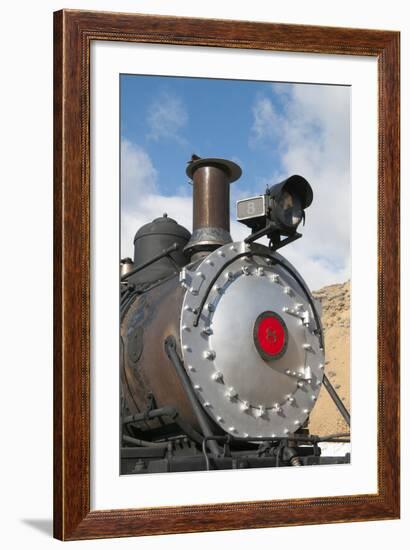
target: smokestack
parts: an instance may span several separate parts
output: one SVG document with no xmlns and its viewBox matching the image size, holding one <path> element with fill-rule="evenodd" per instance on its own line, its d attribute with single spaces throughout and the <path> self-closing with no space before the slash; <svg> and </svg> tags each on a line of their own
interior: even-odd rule
<svg viewBox="0 0 410 550">
<path fill-rule="evenodd" d="M 189 178 L 193 179 L 193 227 L 192 236 L 184 250 L 191 255 L 204 251 L 209 252 L 216 248 L 232 241 L 230 233 L 230 184 L 238 179 L 242 173 L 241 168 L 236 164 L 225 159 L 211 158 L 202 159 L 194 155 L 188 165 L 186 172 Z"/>
</svg>

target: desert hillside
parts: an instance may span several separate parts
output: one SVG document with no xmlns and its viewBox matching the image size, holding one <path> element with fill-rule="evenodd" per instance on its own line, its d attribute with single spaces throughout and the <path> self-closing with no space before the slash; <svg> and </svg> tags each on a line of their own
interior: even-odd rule
<svg viewBox="0 0 410 550">
<path fill-rule="evenodd" d="M 327 286 L 313 293 L 314 297 L 322 303 L 322 321 L 325 338 L 325 350 L 326 354 L 325 369 L 328 378 L 348 409 L 350 411 L 350 280 L 345 283 Z M 331 433 L 349 431 L 347 426 L 324 387 L 322 387 L 317 404 L 312 413 L 309 425 L 309 429 L 312 434 L 323 435 Z"/>
</svg>

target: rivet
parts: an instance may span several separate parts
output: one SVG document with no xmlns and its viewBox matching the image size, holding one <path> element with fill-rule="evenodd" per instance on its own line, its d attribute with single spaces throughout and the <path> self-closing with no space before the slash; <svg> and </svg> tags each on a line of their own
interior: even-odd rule
<svg viewBox="0 0 410 550">
<path fill-rule="evenodd" d="M 211 377 L 213 381 L 218 381 L 222 380 L 223 376 L 221 372 L 219 371 L 217 371 L 213 373 Z"/>
<path fill-rule="evenodd" d="M 207 306 L 206 305 L 208 311 L 213 312 L 215 309 L 214 305 L 212 303 L 208 303 Z"/>
<path fill-rule="evenodd" d="M 230 248 L 230 250 L 236 252 L 237 250 L 235 246 L 233 245 L 231 245 Z"/>
<path fill-rule="evenodd" d="M 225 257 L 225 253 L 221 250 L 218 250 L 217 253 L 220 257 Z"/>
<path fill-rule="evenodd" d="M 213 332 L 211 328 L 212 327 L 206 327 L 200 332 L 204 335 L 211 335 Z"/>
<path fill-rule="evenodd" d="M 316 385 L 316 386 L 320 387 L 318 386 L 321 386 L 322 382 L 319 380 L 317 380 Z"/>
<path fill-rule="evenodd" d="M 288 369 L 284 372 L 288 375 L 291 375 L 291 371 Z"/>
<path fill-rule="evenodd" d="M 203 353 L 204 358 L 211 360 L 215 359 L 216 354 L 215 353 L 214 351 L 210 350 L 205 350 Z"/>
<path fill-rule="evenodd" d="M 192 295 L 198 295 L 198 290 L 197 290 L 192 287 L 190 287 L 189 291 L 190 291 Z"/>
<path fill-rule="evenodd" d="M 219 422 L 223 422 L 223 418 L 221 416 L 217 416 L 217 421 Z"/>
<path fill-rule="evenodd" d="M 182 283 L 186 282 L 187 278 L 187 275 L 186 270 L 187 269 L 183 268 L 182 269 L 179 276 L 179 281 Z"/>
<path fill-rule="evenodd" d="M 276 283 L 280 282 L 279 281 L 279 275 L 275 274 L 273 274 L 272 277 L 272 281 Z"/>
<path fill-rule="evenodd" d="M 183 349 L 186 351 L 191 351 L 191 348 L 187 345 L 183 345 Z"/>
<path fill-rule="evenodd" d="M 297 374 L 298 378 L 302 378 L 303 377 L 303 373 L 302 372 L 298 372 Z"/>
<path fill-rule="evenodd" d="M 324 365 L 325 364 L 321 363 L 320 362 L 319 367 L 322 371 L 324 369 Z"/>
<path fill-rule="evenodd" d="M 272 264 L 272 259 L 270 258 L 265 258 L 266 263 L 268 264 Z"/>
<path fill-rule="evenodd" d="M 208 265 L 212 266 L 214 265 L 212 260 L 211 259 L 207 259 L 206 262 Z"/>
<path fill-rule="evenodd" d="M 233 273 L 229 271 L 229 272 L 226 273 L 226 278 L 231 281 L 232 279 L 233 281 L 234 275 Z"/>
<path fill-rule="evenodd" d="M 288 286 L 287 285 L 284 289 L 284 293 L 288 295 L 291 295 L 292 293 L 292 291 L 290 287 Z"/>
<path fill-rule="evenodd" d="M 306 414 L 310 413 L 309 412 L 309 409 L 303 409 L 303 413 Z"/>
<path fill-rule="evenodd" d="M 249 434 L 245 432 L 243 435 L 243 437 L 247 438 L 248 436 L 249 438 Z"/>
<path fill-rule="evenodd" d="M 311 345 L 312 344 L 306 343 L 302 345 L 303 349 L 311 351 L 313 351 L 313 349 Z"/>
<path fill-rule="evenodd" d="M 183 331 L 189 331 L 190 327 L 186 325 L 183 325 L 182 328 Z"/>
<path fill-rule="evenodd" d="M 242 411 L 248 411 L 250 407 L 248 401 L 246 401 L 242 403 L 240 408 L 241 408 Z"/>
<path fill-rule="evenodd" d="M 205 402 L 204 405 L 204 407 L 208 408 L 212 405 L 208 402 Z"/>
<path fill-rule="evenodd" d="M 230 399 L 232 400 L 233 399 L 237 396 L 237 392 L 236 392 L 233 387 L 229 388 L 225 395 Z"/>
<path fill-rule="evenodd" d="M 282 310 L 284 313 L 288 313 L 289 311 L 289 307 L 283 307 Z"/>
<path fill-rule="evenodd" d="M 188 365 L 188 370 L 192 372 L 196 371 L 195 370 L 195 369 L 192 365 Z"/>
<path fill-rule="evenodd" d="M 201 386 L 197 384 L 195 386 L 194 384 L 194 389 L 199 390 L 197 391 L 201 390 Z"/>
<path fill-rule="evenodd" d="M 199 277 L 205 278 L 204 274 L 201 272 L 199 271 L 195 274 Z"/>
<path fill-rule="evenodd" d="M 301 388 L 304 386 L 304 385 L 302 381 L 298 381 L 297 384 L 298 387 Z"/>
<path fill-rule="evenodd" d="M 289 429 L 285 428 L 284 430 L 284 434 L 288 434 L 289 433 Z"/>
<path fill-rule="evenodd" d="M 282 408 L 280 407 L 279 403 L 275 403 L 273 407 L 274 411 L 278 413 L 282 412 Z"/>
<path fill-rule="evenodd" d="M 259 276 L 263 276 L 264 274 L 264 269 L 261 265 L 259 268 L 258 266 L 257 273 Z"/>
<path fill-rule="evenodd" d="M 292 374 L 292 376 L 296 377 L 297 375 L 296 371 L 293 371 Z"/>
<path fill-rule="evenodd" d="M 317 397 L 314 395 L 312 395 L 311 398 L 312 401 L 316 401 Z"/>
<path fill-rule="evenodd" d="M 295 420 L 294 423 L 295 425 L 299 426 L 301 424 L 300 420 Z"/>
<path fill-rule="evenodd" d="M 213 290 L 219 293 L 219 291 L 220 293 L 222 289 L 221 288 L 219 285 L 214 285 Z"/>
<path fill-rule="evenodd" d="M 258 409 L 256 413 L 256 416 L 259 417 L 259 418 L 264 416 L 266 412 L 266 410 L 264 406 L 262 404 Z"/>
<path fill-rule="evenodd" d="M 243 266 L 242 269 L 243 274 L 248 275 L 250 274 L 248 266 Z"/>
<path fill-rule="evenodd" d="M 233 433 L 234 432 L 236 432 L 236 428 L 232 426 L 230 428 L 229 426 L 229 431 Z"/>
<path fill-rule="evenodd" d="M 293 396 L 289 395 L 287 398 L 287 399 L 289 403 L 293 403 L 295 400 Z"/>
</svg>

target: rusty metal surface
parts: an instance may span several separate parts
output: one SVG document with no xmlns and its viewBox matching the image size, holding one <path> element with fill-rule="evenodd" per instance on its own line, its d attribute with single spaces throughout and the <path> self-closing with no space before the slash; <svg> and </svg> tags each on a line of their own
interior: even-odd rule
<svg viewBox="0 0 410 550">
<path fill-rule="evenodd" d="M 194 204 L 193 219 L 193 229 L 208 227 L 216 227 L 224 229 L 229 232 L 230 227 L 229 210 L 229 198 L 230 194 L 228 174 L 218 166 L 203 166 L 196 169 L 193 175 Z"/>
<path fill-rule="evenodd" d="M 210 251 L 215 247 L 231 242 L 230 229 L 229 203 L 230 199 L 230 184 L 241 176 L 241 168 L 233 162 L 222 159 L 198 159 L 188 163 L 187 174 L 193 181 L 193 235 L 185 249 L 190 251 L 198 250 L 206 246 Z"/>
<path fill-rule="evenodd" d="M 153 393 L 157 407 L 173 406 L 178 409 L 182 417 L 194 427 L 198 428 L 195 417 L 177 374 L 165 352 L 164 341 L 170 335 L 174 337 L 178 346 L 180 342 L 179 333 L 179 325 L 182 302 L 185 291 L 180 287 L 177 276 L 147 292 L 137 297 L 127 312 L 121 324 L 121 337 L 123 344 L 123 351 L 121 359 L 121 380 L 126 409 L 130 415 L 145 411 L 150 403 L 149 394 Z M 146 421 L 146 429 L 159 427 L 160 423 L 158 419 Z M 142 342 L 137 343 L 135 338 L 142 338 Z M 170 420 L 164 419 L 165 424 Z"/>
</svg>

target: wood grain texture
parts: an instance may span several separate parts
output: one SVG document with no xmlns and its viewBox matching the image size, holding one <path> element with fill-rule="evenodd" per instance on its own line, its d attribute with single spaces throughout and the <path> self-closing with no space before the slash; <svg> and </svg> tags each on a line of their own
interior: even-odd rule
<svg viewBox="0 0 410 550">
<path fill-rule="evenodd" d="M 399 33 L 386 31 L 183 18 L 64 10 L 54 14 L 54 350 L 54 536 L 63 540 L 265 527 L 398 518 L 400 498 L 399 455 L 399 180 Z M 283 51 L 374 56 L 378 61 L 379 99 L 378 241 L 378 493 L 373 495 L 174 507 L 147 509 L 90 511 L 89 482 L 89 430 L 90 316 L 89 273 L 90 182 L 89 175 L 89 81 L 90 45 L 92 40 L 104 40 Z"/>
</svg>

